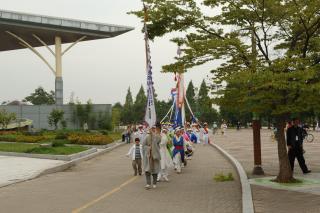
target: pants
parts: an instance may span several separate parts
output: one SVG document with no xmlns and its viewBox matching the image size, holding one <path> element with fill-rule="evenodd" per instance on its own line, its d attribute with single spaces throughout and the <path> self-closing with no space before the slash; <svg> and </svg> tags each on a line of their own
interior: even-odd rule
<svg viewBox="0 0 320 213">
<path fill-rule="evenodd" d="M 151 173 L 149 172 L 145 172 L 146 177 L 146 181 L 148 185 L 151 185 Z M 157 178 L 158 174 L 152 174 L 153 180 L 153 185 L 156 185 L 157 181 Z"/>
<path fill-rule="evenodd" d="M 136 176 L 138 171 L 140 176 L 142 172 L 141 161 L 141 159 L 135 159 L 137 160 L 133 160 L 132 163 L 133 168 L 134 172 L 134 176 L 135 174 Z"/>
<path fill-rule="evenodd" d="M 127 134 L 126 137 L 126 143 L 129 144 L 130 142 L 130 134 Z"/>
<path fill-rule="evenodd" d="M 297 158 L 299 164 L 301 169 L 304 173 L 308 171 L 308 169 L 305 163 L 305 158 L 304 160 L 302 145 L 301 147 L 297 147 L 289 149 L 288 154 L 290 164 L 292 171 L 294 170 L 294 166 L 295 158 Z"/>
</svg>

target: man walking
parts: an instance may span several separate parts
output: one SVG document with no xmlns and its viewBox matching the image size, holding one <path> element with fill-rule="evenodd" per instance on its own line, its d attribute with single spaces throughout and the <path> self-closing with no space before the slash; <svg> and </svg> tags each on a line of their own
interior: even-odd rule
<svg viewBox="0 0 320 213">
<path fill-rule="evenodd" d="M 151 174 L 153 178 L 153 188 L 156 188 L 157 181 L 157 177 L 160 170 L 160 147 L 159 145 L 161 141 L 161 126 L 162 125 L 158 124 L 155 126 L 153 126 L 143 142 L 143 162 L 147 185 L 145 186 L 146 190 L 151 188 Z"/>
<path fill-rule="evenodd" d="M 290 165 L 293 172 L 294 168 L 294 164 L 295 160 L 296 157 L 300 166 L 300 167 L 304 174 L 310 173 L 311 172 L 308 168 L 305 163 L 305 160 L 303 154 L 303 146 L 302 148 L 303 140 L 303 128 L 299 126 L 300 122 L 299 119 L 295 118 L 294 120 L 293 118 L 293 125 L 287 129 L 287 138 L 288 154 Z"/>
</svg>

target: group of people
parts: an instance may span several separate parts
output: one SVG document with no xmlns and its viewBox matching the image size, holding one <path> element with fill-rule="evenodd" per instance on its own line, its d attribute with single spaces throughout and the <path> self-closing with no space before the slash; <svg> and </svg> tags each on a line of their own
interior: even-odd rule
<svg viewBox="0 0 320 213">
<path fill-rule="evenodd" d="M 170 169 L 174 169 L 179 175 L 183 167 L 187 165 L 187 159 L 191 159 L 195 151 L 194 144 L 200 143 L 209 144 L 209 136 L 208 125 L 205 123 L 202 128 L 197 124 L 192 124 L 186 123 L 185 128 L 181 127 L 175 127 L 169 124 L 163 125 L 158 123 L 150 128 L 148 128 L 140 124 L 137 129 L 135 128 L 128 127 L 126 133 L 126 140 L 130 142 L 134 141 L 133 145 L 130 149 L 127 155 L 132 161 L 132 165 L 135 176 L 144 173 L 146 177 L 146 189 L 156 188 L 159 181 L 169 181 L 169 173 Z"/>
</svg>

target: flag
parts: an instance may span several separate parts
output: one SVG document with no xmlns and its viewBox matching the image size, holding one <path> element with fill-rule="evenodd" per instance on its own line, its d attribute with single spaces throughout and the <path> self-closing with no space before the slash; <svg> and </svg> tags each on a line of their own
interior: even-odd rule
<svg viewBox="0 0 320 213">
<path fill-rule="evenodd" d="M 156 115 L 154 99 L 154 89 L 153 84 L 154 84 L 152 76 L 152 71 L 151 58 L 149 42 L 147 28 L 146 22 L 147 16 L 147 11 L 145 6 L 145 19 L 144 23 L 145 39 L 146 62 L 147 80 L 147 103 L 145 115 L 145 123 L 150 127 L 156 124 Z"/>
</svg>

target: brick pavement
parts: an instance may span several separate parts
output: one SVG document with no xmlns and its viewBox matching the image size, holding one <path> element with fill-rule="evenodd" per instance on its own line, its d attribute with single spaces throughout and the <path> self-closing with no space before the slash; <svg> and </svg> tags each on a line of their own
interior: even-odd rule
<svg viewBox="0 0 320 213">
<path fill-rule="evenodd" d="M 163 212 L 167 211 L 178 213 L 205 213 L 209 212 L 222 213 L 234 213 L 241 212 L 241 195 L 240 184 L 235 171 L 229 162 L 220 155 L 215 149 L 210 146 L 203 146 L 198 146 L 194 157 L 180 175 L 172 173 L 170 177 L 171 181 L 168 183 L 160 183 L 157 189 L 148 191 L 144 189 L 145 181 L 144 177 L 140 177 L 113 194 L 98 202 L 83 212 L 110 212 L 114 213 L 121 212 Z M 132 177 L 132 170 L 130 160 L 124 156 L 130 147 L 126 145 L 96 158 L 82 163 L 67 171 L 43 176 L 39 178 L 0 189 L 0 200 L 1 212 L 8 212 L 41 213 L 45 212 L 56 213 L 70 212 L 75 209 L 80 207 L 102 195 L 118 187 Z M 236 181 L 222 183 L 213 181 L 213 175 L 219 172 L 233 172 Z"/>
<path fill-rule="evenodd" d="M 296 192 L 283 190 L 271 189 L 259 186 L 252 185 L 253 197 L 256 212 L 279 212 L 302 213 L 300 212 L 316 213 L 320 213 L 320 196 L 307 193 Z M 212 137 L 212 140 L 240 161 L 247 173 L 249 177 L 253 177 L 251 174 L 253 167 L 253 140 L 252 129 L 242 129 L 239 131 L 229 129 L 224 137 L 220 132 Z M 276 142 L 272 140 L 271 136 L 272 134 L 271 130 L 262 129 L 261 132 L 262 160 L 262 166 L 266 174 L 274 176 L 277 175 L 279 168 Z M 307 164 L 313 172 L 320 172 L 320 160 L 319 156 L 320 150 L 320 133 L 316 132 L 312 132 L 315 136 L 315 143 L 306 143 L 304 147 L 306 151 L 305 156 Z M 303 175 L 296 160 L 295 171 L 294 175 L 298 176 Z"/>
</svg>

